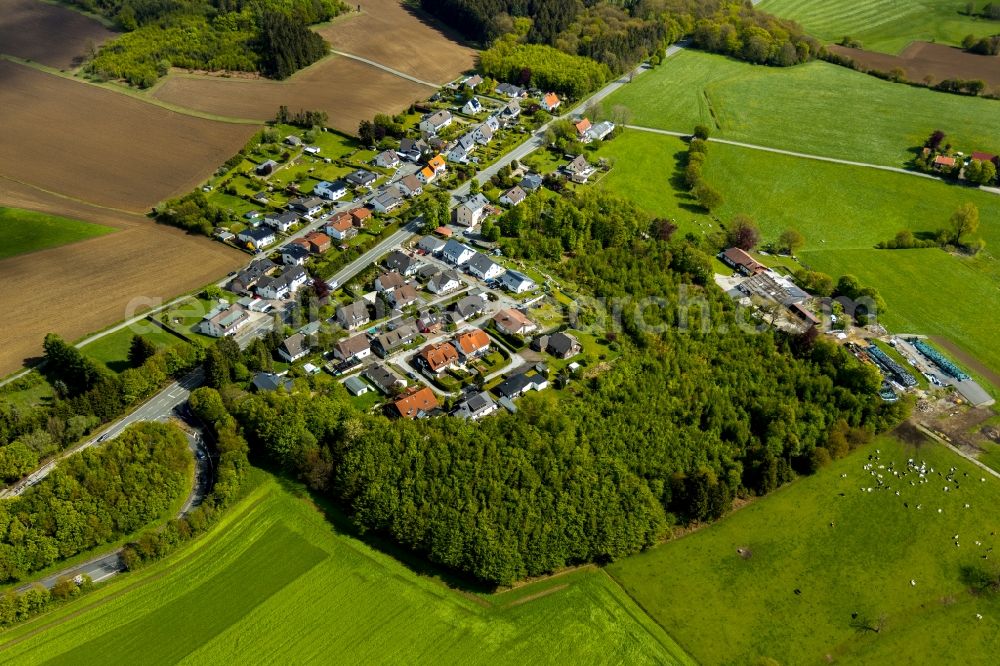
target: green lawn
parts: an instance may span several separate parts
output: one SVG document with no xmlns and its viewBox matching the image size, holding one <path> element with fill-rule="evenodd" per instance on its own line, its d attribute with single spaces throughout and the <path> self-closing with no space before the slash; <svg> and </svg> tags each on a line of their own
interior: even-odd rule
<svg viewBox="0 0 1000 666">
<path fill-rule="evenodd" d="M 0 207 L 0 259 L 49 248 L 100 236 L 114 232 L 114 228 L 28 210 Z"/>
<path fill-rule="evenodd" d="M 82 351 L 87 355 L 96 360 L 102 362 L 112 371 L 119 372 L 131 367 L 128 358 L 128 354 L 132 339 L 136 333 L 130 326 L 100 338 L 83 347 Z M 140 334 L 161 349 L 188 344 L 178 337 L 147 321 L 139 323 Z"/>
<path fill-rule="evenodd" d="M 900 166 L 912 159 L 911 149 L 921 145 L 935 129 L 944 130 L 957 150 L 1000 152 L 1000 101 L 960 96 L 891 83 L 822 61 L 789 68 L 757 66 L 711 54 L 685 50 L 611 95 L 605 102 L 606 109 L 619 104 L 630 108 L 633 124 L 689 133 L 699 123 L 712 127 L 714 137 L 854 161 Z"/>
<path fill-rule="evenodd" d="M 693 663 L 602 571 L 583 570 L 505 594 L 482 595 L 452 591 L 437 580 L 416 575 L 394 559 L 336 531 L 310 503 L 296 498 L 270 478 L 232 511 L 207 537 L 152 568 L 114 581 L 89 597 L 6 632 L 0 639 L 0 663 L 43 662 L 82 664 L 131 663 L 306 663 L 335 661 L 377 663 Z"/>
<path fill-rule="evenodd" d="M 803 479 L 731 515 L 721 523 L 610 566 L 609 571 L 700 663 L 755 663 L 762 655 L 786 664 L 827 663 L 992 663 L 1000 647 L 1000 598 L 971 595 L 960 579 L 960 566 L 981 564 L 986 548 L 1000 546 L 994 510 L 1000 499 L 1000 482 L 992 476 L 980 483 L 983 472 L 941 446 L 926 443 L 917 448 L 907 447 L 887 437 L 812 476 Z M 877 447 L 882 451 L 878 466 L 894 462 L 897 470 L 904 470 L 907 459 L 925 460 L 935 470 L 928 484 L 911 486 L 915 473 L 900 481 L 882 469 L 892 491 L 860 492 L 860 487 L 877 487 L 869 472 L 861 468 Z M 884 617 L 884 626 L 878 634 L 852 628 L 853 613 L 859 619 Z M 956 466 L 960 489 L 937 476 Z M 737 549 L 749 550 L 749 557 L 739 555 Z"/>
<path fill-rule="evenodd" d="M 968 34 L 984 36 L 998 32 L 996 22 L 965 16 L 965 2 L 954 0 L 817 0 L 765 0 L 758 6 L 763 11 L 799 22 L 811 35 L 830 41 L 837 41 L 847 35 L 861 41 L 866 49 L 897 54 L 912 41 L 934 41 L 957 44 Z M 976 11 L 980 11 L 986 2 L 975 2 Z"/>
</svg>

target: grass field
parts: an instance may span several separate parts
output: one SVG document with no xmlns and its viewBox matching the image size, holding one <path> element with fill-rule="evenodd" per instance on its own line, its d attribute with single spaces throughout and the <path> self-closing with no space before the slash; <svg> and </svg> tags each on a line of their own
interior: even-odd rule
<svg viewBox="0 0 1000 666">
<path fill-rule="evenodd" d="M 996 23 L 965 16 L 965 3 L 954 0 L 849 0 L 765 0 L 760 5 L 760 9 L 772 14 L 797 21 L 812 35 L 830 41 L 836 41 L 847 35 L 861 41 L 865 48 L 890 53 L 897 53 L 913 40 L 934 41 L 958 44 L 968 34 L 982 36 L 997 33 Z M 986 3 L 974 3 L 978 11 Z"/>
<path fill-rule="evenodd" d="M 131 328 L 125 328 L 98 339 L 82 348 L 83 353 L 103 363 L 112 371 L 119 372 L 129 367 L 128 354 L 132 339 L 135 334 Z M 188 344 L 176 336 L 144 321 L 141 335 L 161 349 Z"/>
<path fill-rule="evenodd" d="M 689 133 L 699 122 L 713 128 L 715 137 L 854 161 L 901 166 L 914 157 L 910 150 L 921 145 L 936 128 L 945 131 L 958 150 L 1000 152 L 1000 101 L 951 95 L 889 82 L 820 61 L 791 68 L 761 67 L 702 52 L 685 50 L 611 95 L 605 102 L 606 109 L 619 104 L 631 109 L 633 124 Z"/>
<path fill-rule="evenodd" d="M 114 232 L 114 228 L 105 226 L 38 212 L 14 208 L 0 207 L 0 259 L 96 237 Z"/>
<path fill-rule="evenodd" d="M 700 663 L 753 663 L 761 655 L 789 664 L 826 663 L 991 663 L 1000 647 L 1000 599 L 970 595 L 960 578 L 960 566 L 981 564 L 985 550 L 999 545 L 994 509 L 1000 498 L 1000 483 L 992 476 L 981 482 L 982 471 L 938 445 L 905 446 L 887 437 L 828 468 L 743 509 L 714 526 L 610 566 L 609 571 Z M 910 486 L 916 472 L 901 480 L 880 469 L 892 491 L 860 492 L 860 487 L 878 487 L 869 472 L 861 468 L 876 449 L 882 450 L 877 466 L 895 462 L 895 469 L 904 471 L 907 459 L 925 460 L 934 470 L 927 484 Z M 879 633 L 857 630 L 851 622 L 884 617 L 884 626 Z M 955 466 L 960 488 L 936 475 Z"/>
<path fill-rule="evenodd" d="M 336 533 L 321 513 L 268 478 L 249 498 L 233 510 L 211 534 L 177 555 L 138 574 L 123 577 L 83 600 L 0 635 L 0 663 L 43 662 L 74 664 L 138 663 L 303 663 L 336 660 L 367 663 L 460 662 L 534 663 L 538 662 L 691 663 L 671 640 L 601 571 L 583 570 L 510 593 L 486 596 L 454 592 L 435 580 L 415 575 L 395 560 L 351 538 Z"/>
</svg>

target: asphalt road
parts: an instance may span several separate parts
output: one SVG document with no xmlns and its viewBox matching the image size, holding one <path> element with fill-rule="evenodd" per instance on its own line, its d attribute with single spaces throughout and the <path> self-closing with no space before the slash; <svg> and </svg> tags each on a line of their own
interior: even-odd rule
<svg viewBox="0 0 1000 666">
<path fill-rule="evenodd" d="M 418 231 L 421 225 L 419 217 L 384 239 L 333 276 L 328 283 L 332 289 L 344 284 L 371 264 L 375 263 L 380 257 Z"/>
</svg>

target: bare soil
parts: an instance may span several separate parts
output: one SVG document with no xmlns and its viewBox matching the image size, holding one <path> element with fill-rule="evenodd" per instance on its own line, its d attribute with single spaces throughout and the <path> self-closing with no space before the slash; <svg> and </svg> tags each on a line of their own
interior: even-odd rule
<svg viewBox="0 0 1000 666">
<path fill-rule="evenodd" d="M 0 310 L 4 317 L 0 332 L 0 376 L 16 371 L 25 360 L 40 355 L 44 334 L 54 331 L 69 340 L 78 339 L 141 312 L 142 308 L 132 312 L 127 309 L 134 298 L 148 305 L 203 286 L 246 263 L 247 255 L 205 238 L 187 235 L 177 229 L 157 224 L 138 214 L 110 210 L 56 196 L 0 177 L 0 205 L 19 207 L 62 215 L 119 228 L 118 232 L 73 244 L 0 260 Z"/>
<path fill-rule="evenodd" d="M 336 50 L 366 58 L 423 80 L 443 84 L 455 79 L 461 73 L 474 67 L 477 53 L 473 48 L 463 45 L 459 36 L 425 13 L 403 6 L 399 0 L 362 0 L 362 12 L 345 16 L 317 30 Z"/>
<path fill-rule="evenodd" d="M 964 350 L 947 338 L 940 336 L 931 336 L 931 340 L 936 344 L 940 346 L 949 354 L 957 358 L 960 362 L 968 367 L 991 383 L 998 389 L 1000 389 L 1000 376 L 976 358 Z"/>
<path fill-rule="evenodd" d="M 898 56 L 834 45 L 827 46 L 831 51 L 851 58 L 868 68 L 889 72 L 896 68 L 903 69 L 907 80 L 917 83 L 923 83 L 929 80 L 931 85 L 935 84 L 945 79 L 982 80 L 987 84 L 987 91 L 1000 95 L 1000 56 L 985 56 L 968 53 L 959 48 L 941 44 L 925 42 L 913 42 Z"/>
<path fill-rule="evenodd" d="M 0 0 L 0 53 L 32 60 L 53 67 L 64 69 L 75 67 L 91 48 L 95 48 L 116 35 L 97 21 L 65 7 L 34 0 Z"/>
<path fill-rule="evenodd" d="M 191 190 L 243 146 L 257 127 L 219 122 L 176 113 L 102 88 L 50 74 L 8 61 L 0 61 L 0 107 L 3 111 L 3 139 L 0 143 L 0 175 L 98 205 L 144 213 L 159 201 Z"/>
<path fill-rule="evenodd" d="M 168 103 L 210 114 L 263 121 L 272 119 L 280 106 L 285 105 L 294 111 L 301 109 L 326 111 L 329 117 L 328 125 L 354 135 L 361 120 L 370 119 L 377 113 L 396 113 L 433 92 L 429 87 L 420 85 L 371 66 L 346 58 L 333 56 L 297 73 L 286 81 L 177 74 L 172 74 L 152 93 L 154 97 Z"/>
</svg>

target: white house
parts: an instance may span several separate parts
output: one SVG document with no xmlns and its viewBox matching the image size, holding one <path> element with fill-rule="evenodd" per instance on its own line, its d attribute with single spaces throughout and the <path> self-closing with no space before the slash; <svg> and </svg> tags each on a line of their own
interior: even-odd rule
<svg viewBox="0 0 1000 666">
<path fill-rule="evenodd" d="M 471 197 L 457 207 L 456 212 L 456 220 L 458 224 L 468 227 L 476 226 L 486 215 L 488 211 L 489 201 L 480 193 Z"/>
<path fill-rule="evenodd" d="M 291 363 L 305 357 L 309 352 L 309 346 L 307 337 L 301 333 L 297 333 L 283 340 L 278 349 L 278 353 L 286 362 Z"/>
<path fill-rule="evenodd" d="M 489 144 L 492 140 L 495 131 L 488 123 L 483 123 L 474 130 L 473 134 L 477 142 L 483 145 Z"/>
<path fill-rule="evenodd" d="M 427 284 L 427 289 L 432 293 L 440 295 L 446 294 L 459 289 L 462 285 L 459 274 L 454 271 L 448 270 L 435 275 Z"/>
<path fill-rule="evenodd" d="M 253 249 L 258 250 L 275 242 L 276 238 L 274 233 L 267 229 L 246 228 L 237 235 L 238 240 L 245 245 L 250 245 Z"/>
<path fill-rule="evenodd" d="M 500 277 L 506 270 L 500 265 L 493 261 L 487 256 L 481 253 L 477 253 L 466 263 L 466 270 L 471 274 L 483 280 L 491 280 Z"/>
<path fill-rule="evenodd" d="M 265 276 L 259 279 L 256 285 L 256 292 L 261 298 L 279 300 L 291 295 L 308 282 L 308 273 L 300 266 L 292 266 L 284 271 L 281 275 L 274 277 Z"/>
<path fill-rule="evenodd" d="M 282 248 L 281 258 L 283 263 L 287 266 L 303 266 L 310 255 L 309 251 L 299 244 L 292 243 Z"/>
<path fill-rule="evenodd" d="M 444 241 L 434 236 L 426 235 L 419 240 L 417 244 L 418 248 L 430 254 L 436 254 L 442 251 L 446 244 Z"/>
<path fill-rule="evenodd" d="M 544 95 L 541 105 L 546 111 L 552 112 L 559 108 L 561 101 L 557 95 L 553 92 L 549 92 Z"/>
<path fill-rule="evenodd" d="M 290 201 L 288 207 L 298 213 L 309 217 L 313 217 L 323 211 L 324 201 L 318 197 L 300 197 Z"/>
<path fill-rule="evenodd" d="M 389 292 L 404 285 L 406 281 L 401 274 L 395 271 L 391 271 L 383 274 L 376 278 L 374 283 L 376 290 L 380 293 L 384 293 Z"/>
<path fill-rule="evenodd" d="M 430 135 L 434 135 L 449 126 L 453 121 L 453 117 L 449 110 L 441 110 L 428 116 L 422 120 L 419 126 L 420 130 Z"/>
<path fill-rule="evenodd" d="M 602 140 L 615 130 L 615 124 L 609 121 L 603 121 L 594 125 L 588 130 L 588 134 L 591 139 Z"/>
<path fill-rule="evenodd" d="M 394 187 L 387 189 L 376 196 L 372 201 L 375 210 L 380 213 L 388 213 L 402 205 L 403 199 L 398 189 Z"/>
<path fill-rule="evenodd" d="M 334 354 L 335 358 L 345 361 L 352 360 L 361 360 L 371 355 L 371 350 L 370 341 L 367 334 L 362 333 L 340 341 L 334 346 Z"/>
<path fill-rule="evenodd" d="M 313 194 L 317 196 L 322 197 L 328 200 L 337 200 L 345 196 L 347 192 L 347 185 L 344 181 L 339 180 L 335 181 L 320 181 L 313 189 Z"/>
<path fill-rule="evenodd" d="M 241 328 L 249 322 L 249 314 L 244 308 L 237 304 L 225 306 L 221 305 L 205 316 L 200 325 L 201 332 L 206 335 L 219 338 L 233 335 Z"/>
<path fill-rule="evenodd" d="M 470 76 L 463 80 L 463 84 L 467 87 L 471 89 L 475 89 L 479 85 L 483 83 L 483 78 L 479 74 L 475 74 Z"/>
<path fill-rule="evenodd" d="M 523 202 L 527 195 L 521 187 L 515 186 L 506 192 L 500 197 L 499 202 L 504 205 L 512 207 L 516 206 Z"/>
<path fill-rule="evenodd" d="M 503 275 L 501 279 L 504 287 L 510 291 L 517 294 L 532 290 L 535 286 L 535 282 L 524 274 L 513 270 L 508 270 Z"/>
<path fill-rule="evenodd" d="M 285 233 L 295 224 L 298 222 L 299 218 L 295 213 L 289 212 L 279 214 L 273 214 L 267 215 L 264 219 L 264 223 L 280 232 Z"/>
<path fill-rule="evenodd" d="M 477 97 L 473 96 L 466 103 L 462 108 L 462 113 L 469 115 L 475 115 L 483 111 L 482 105 Z"/>
<path fill-rule="evenodd" d="M 415 174 L 411 174 L 401 179 L 398 183 L 397 186 L 401 193 L 409 197 L 419 196 L 423 191 L 422 184 Z"/>
<path fill-rule="evenodd" d="M 455 240 L 448 240 L 442 251 L 442 255 L 445 260 L 455 265 L 462 265 L 468 262 L 476 253 L 473 249 Z"/>
<path fill-rule="evenodd" d="M 325 227 L 325 232 L 333 238 L 339 241 L 347 240 L 358 233 L 353 224 L 350 214 L 346 213 L 342 213 L 335 216 L 328 221 Z"/>
<path fill-rule="evenodd" d="M 398 166 L 400 162 L 397 153 L 391 150 L 385 150 L 377 155 L 375 159 L 375 164 L 380 167 L 385 168 L 394 168 Z"/>
</svg>

